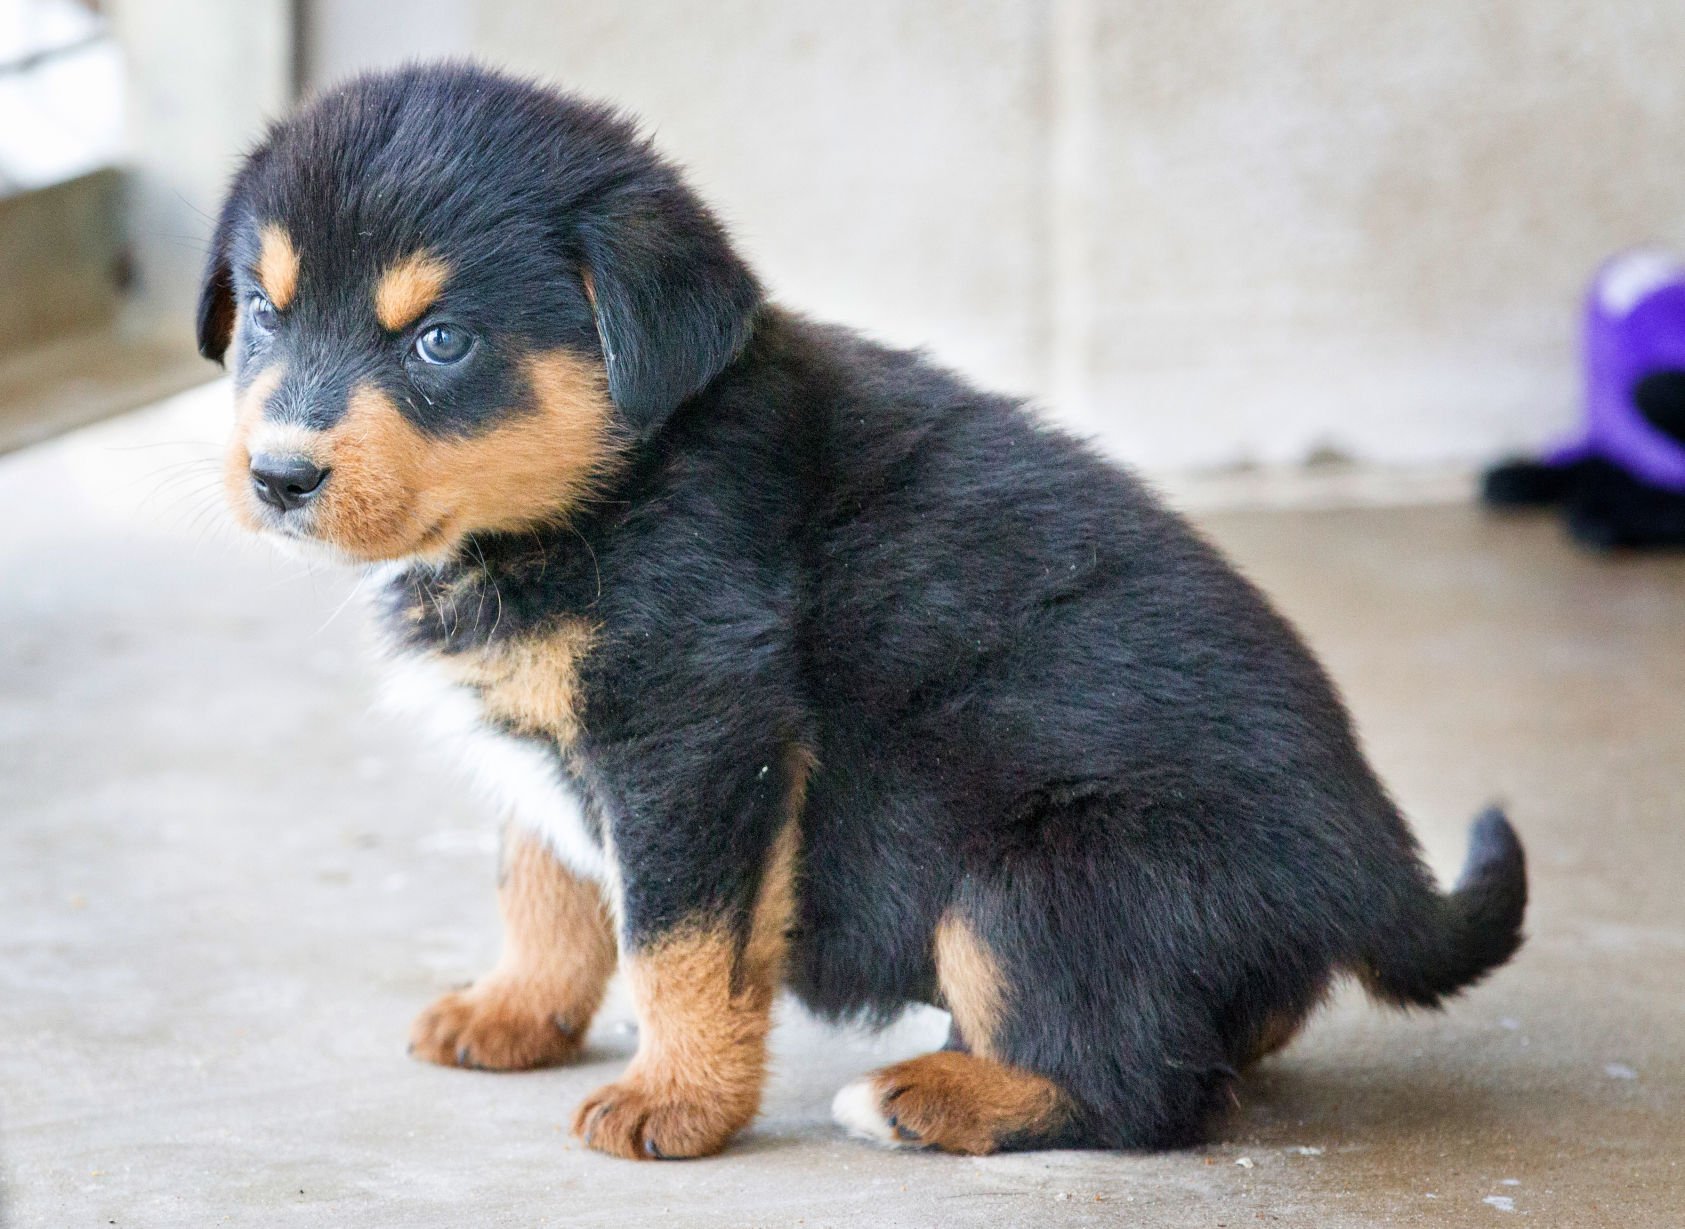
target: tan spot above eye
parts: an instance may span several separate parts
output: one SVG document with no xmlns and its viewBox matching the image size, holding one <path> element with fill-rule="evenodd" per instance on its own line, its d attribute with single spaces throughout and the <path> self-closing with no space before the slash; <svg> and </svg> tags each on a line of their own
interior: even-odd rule
<svg viewBox="0 0 1685 1229">
<path fill-rule="evenodd" d="M 277 310 L 285 310 L 296 294 L 300 268 L 299 256 L 288 234 L 276 223 L 266 223 L 260 229 L 260 252 L 256 271 L 259 283 L 270 302 Z"/>
<path fill-rule="evenodd" d="M 383 271 L 376 285 L 374 299 L 376 316 L 383 328 L 394 333 L 411 324 L 436 302 L 448 279 L 450 270 L 446 263 L 423 252 L 417 252 L 390 266 Z"/>
</svg>

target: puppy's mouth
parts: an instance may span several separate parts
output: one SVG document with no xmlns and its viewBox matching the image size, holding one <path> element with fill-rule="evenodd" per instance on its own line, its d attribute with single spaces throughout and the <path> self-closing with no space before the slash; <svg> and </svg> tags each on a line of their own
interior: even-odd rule
<svg viewBox="0 0 1685 1229">
<path fill-rule="evenodd" d="M 451 554 L 457 541 L 453 528 L 454 519 L 449 513 L 439 516 L 418 533 L 404 535 L 400 540 L 375 543 L 347 541 L 318 525 L 313 513 L 264 514 L 258 531 L 292 543 L 329 550 L 348 564 L 370 564 L 415 559 L 437 561 Z"/>
</svg>

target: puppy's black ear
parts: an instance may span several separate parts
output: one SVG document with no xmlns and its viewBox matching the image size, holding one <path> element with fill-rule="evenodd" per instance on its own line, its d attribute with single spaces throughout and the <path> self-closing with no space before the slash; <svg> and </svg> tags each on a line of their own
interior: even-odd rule
<svg viewBox="0 0 1685 1229">
<path fill-rule="evenodd" d="M 757 281 L 733 250 L 721 226 L 683 185 L 671 182 L 612 194 L 580 224 L 578 234 L 585 266 L 581 273 L 596 316 L 613 401 L 640 435 L 653 431 L 676 406 L 708 384 L 747 343 L 761 295 Z"/>
<path fill-rule="evenodd" d="M 248 184 L 264 156 L 264 151 L 260 150 L 247 159 L 230 186 L 214 229 L 201 286 L 197 310 L 197 344 L 199 352 L 204 358 L 221 363 L 232 340 L 238 305 L 234 301 L 232 276 L 233 244 L 235 232 L 246 202 Z"/>
<path fill-rule="evenodd" d="M 205 358 L 221 364 L 232 338 L 235 320 L 230 247 L 237 212 L 235 196 L 231 193 L 223 208 L 214 232 L 199 295 L 197 311 L 197 344 L 199 353 Z"/>
</svg>

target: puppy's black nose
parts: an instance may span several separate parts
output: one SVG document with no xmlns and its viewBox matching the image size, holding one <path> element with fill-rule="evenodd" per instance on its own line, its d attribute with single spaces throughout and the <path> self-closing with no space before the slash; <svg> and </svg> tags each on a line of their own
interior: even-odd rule
<svg viewBox="0 0 1685 1229">
<path fill-rule="evenodd" d="M 279 456 L 271 454 L 258 454 L 251 459 L 250 471 L 253 488 L 258 497 L 266 503 L 282 511 L 297 509 L 319 493 L 328 471 L 302 456 Z"/>
</svg>

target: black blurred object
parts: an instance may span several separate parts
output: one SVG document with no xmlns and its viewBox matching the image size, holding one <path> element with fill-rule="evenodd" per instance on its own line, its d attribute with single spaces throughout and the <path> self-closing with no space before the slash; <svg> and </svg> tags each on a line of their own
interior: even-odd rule
<svg viewBox="0 0 1685 1229">
<path fill-rule="evenodd" d="M 1562 505 L 1572 537 L 1592 549 L 1685 546 L 1685 260 L 1663 249 L 1639 248 L 1616 255 L 1596 273 L 1586 295 L 1582 328 L 1584 393 L 1582 423 L 1574 436 L 1536 459 L 1511 459 L 1484 474 L 1482 496 L 1489 507 L 1516 508 Z"/>
<path fill-rule="evenodd" d="M 1490 468 L 1483 477 L 1482 499 L 1490 507 L 1510 509 L 1563 505 L 1567 527 L 1575 540 L 1592 549 L 1605 550 L 1627 547 L 1685 546 L 1685 495 L 1650 486 L 1608 460 L 1593 458 L 1559 464 L 1521 460 L 1509 461 Z"/>
</svg>

